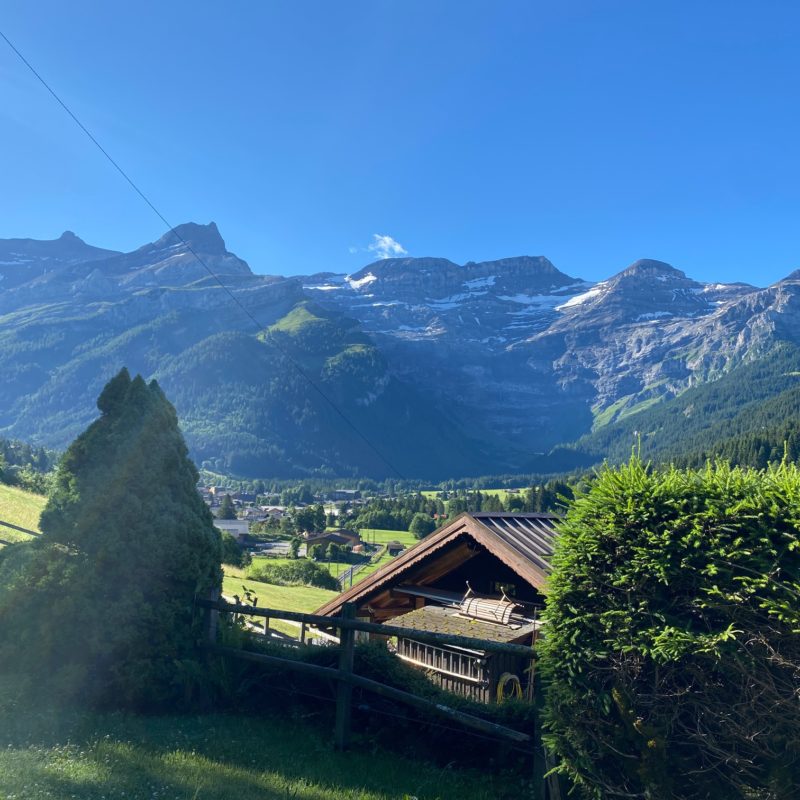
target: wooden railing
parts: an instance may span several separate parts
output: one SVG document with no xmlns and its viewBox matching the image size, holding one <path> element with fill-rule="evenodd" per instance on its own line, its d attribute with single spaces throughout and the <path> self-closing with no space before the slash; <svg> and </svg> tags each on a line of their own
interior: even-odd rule
<svg viewBox="0 0 800 800">
<path fill-rule="evenodd" d="M 355 618 L 355 603 L 344 603 L 340 617 L 328 617 L 308 613 L 226 602 L 215 598 L 195 600 L 196 606 L 206 611 L 204 648 L 220 655 L 283 668 L 289 670 L 337 681 L 336 703 L 335 744 L 338 749 L 346 749 L 350 744 L 353 688 L 360 688 L 398 702 L 436 714 L 462 726 L 510 743 L 530 745 L 534 773 L 532 787 L 534 800 L 556 799 L 560 797 L 558 781 L 554 776 L 545 777 L 546 762 L 537 720 L 534 736 L 450 707 L 359 675 L 353 672 L 355 636 L 356 631 L 378 634 L 383 637 L 408 637 L 412 634 L 415 641 L 438 646 L 453 646 L 492 653 L 514 655 L 535 662 L 534 647 L 441 633 L 366 622 Z M 268 620 L 273 619 L 299 624 L 301 635 L 313 629 L 324 632 L 331 640 L 340 639 L 338 667 L 326 667 L 291 658 L 220 646 L 217 641 L 219 613 L 230 613 L 244 617 L 263 617 L 268 631 Z M 532 700 L 537 707 L 541 700 L 538 691 Z"/>
<path fill-rule="evenodd" d="M 195 605 L 208 611 L 205 648 L 224 655 L 256 662 L 282 666 L 287 669 L 332 679 L 338 681 L 335 742 L 339 749 L 347 748 L 350 738 L 350 701 L 353 687 L 362 688 L 391 699 L 444 716 L 465 726 L 509 741 L 528 742 L 532 739 L 528 734 L 483 719 L 353 673 L 353 656 L 356 631 L 379 634 L 383 636 L 409 636 L 409 630 L 389 625 L 372 623 L 355 619 L 355 605 L 344 603 L 342 617 L 327 617 L 300 612 L 230 603 L 213 599 L 198 599 Z M 262 617 L 299 623 L 325 631 L 338 630 L 340 642 L 339 668 L 325 667 L 287 658 L 218 646 L 217 641 L 218 615 L 221 611 L 249 617 Z M 501 643 L 455 635 L 415 630 L 412 635 L 416 641 L 439 645 L 449 645 L 483 650 L 487 652 L 511 654 L 532 660 L 535 656 L 533 649 L 527 646 Z"/>
</svg>

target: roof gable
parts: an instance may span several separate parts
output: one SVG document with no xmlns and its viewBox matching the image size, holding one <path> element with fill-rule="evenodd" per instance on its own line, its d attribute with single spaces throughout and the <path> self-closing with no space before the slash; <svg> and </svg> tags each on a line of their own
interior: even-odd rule
<svg viewBox="0 0 800 800">
<path fill-rule="evenodd" d="M 470 537 L 534 587 L 543 591 L 549 572 L 554 540 L 556 535 L 555 524 L 559 518 L 548 514 L 487 513 L 462 514 L 449 524 L 431 534 L 350 589 L 322 606 L 316 613 L 322 615 L 335 615 L 345 602 L 362 600 L 391 584 L 400 582 L 404 573 L 438 550 L 462 537 Z"/>
</svg>

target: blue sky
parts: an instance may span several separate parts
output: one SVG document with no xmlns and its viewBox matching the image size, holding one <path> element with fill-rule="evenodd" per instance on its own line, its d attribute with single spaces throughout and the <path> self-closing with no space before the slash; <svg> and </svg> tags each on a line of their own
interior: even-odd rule
<svg viewBox="0 0 800 800">
<path fill-rule="evenodd" d="M 411 255 L 437 255 L 461 262 L 524 254 L 548 256 L 564 272 L 589 279 L 605 278 L 640 257 L 663 259 L 700 279 L 770 283 L 800 266 L 800 6 L 795 2 L 618 2 L 421 0 L 345 2 L 155 2 L 117 3 L 42 0 L 5 6 L 0 26 L 172 222 L 216 220 L 229 247 L 259 272 L 292 274 L 324 270 L 353 271 L 374 258 L 374 235 L 389 236 Z M 162 235 L 161 225 L 0 40 L 0 237 L 53 238 L 69 228 L 93 244 L 127 250 Z"/>
</svg>

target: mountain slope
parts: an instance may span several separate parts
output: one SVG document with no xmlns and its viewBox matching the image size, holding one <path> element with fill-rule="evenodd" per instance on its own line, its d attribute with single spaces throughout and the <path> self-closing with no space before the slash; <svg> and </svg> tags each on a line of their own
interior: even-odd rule
<svg viewBox="0 0 800 800">
<path fill-rule="evenodd" d="M 644 459 L 658 461 L 697 459 L 705 455 L 722 454 L 725 449 L 720 444 L 733 437 L 747 436 L 758 431 L 779 427 L 792 418 L 800 420 L 800 348 L 790 344 L 780 344 L 763 357 L 733 369 L 717 380 L 692 387 L 675 397 L 630 414 L 579 439 L 573 445 L 556 448 L 551 455 L 554 461 L 568 468 L 595 464 L 605 459 L 615 462 L 624 461 L 639 442 Z"/>
<path fill-rule="evenodd" d="M 703 284 L 662 261 L 641 260 L 598 284 L 565 275 L 543 256 L 461 264 L 438 258 L 399 258 L 372 263 L 350 276 L 324 272 L 298 279 L 258 275 L 226 247 L 215 225 L 187 224 L 127 254 L 94 248 L 70 233 L 50 242 L 17 239 L 0 242 L 0 434 L 62 448 L 97 415 L 93 402 L 106 380 L 124 366 L 158 380 L 175 403 L 194 457 L 214 470 L 257 476 L 348 475 L 438 477 L 554 470 L 629 453 L 634 430 L 643 431 L 643 445 L 659 456 L 681 452 L 683 441 L 744 431 L 759 405 L 793 388 L 796 346 L 800 345 L 800 272 L 764 289 L 744 284 Z M 255 331 L 250 313 L 264 328 Z"/>
<path fill-rule="evenodd" d="M 55 246 L 46 248 L 46 267 L 32 269 L 28 280 L 19 279 L 17 264 L 1 265 L 15 287 L 2 295 L 0 323 L 0 365 L 7 379 L 0 387 L 0 428 L 7 435 L 62 448 L 96 416 L 94 401 L 104 383 L 123 366 L 159 380 L 178 411 L 194 457 L 217 469 L 255 475 L 292 476 L 306 474 L 385 475 L 412 470 L 414 475 L 446 475 L 455 470 L 479 471 L 486 445 L 476 441 L 416 389 L 390 371 L 384 358 L 356 321 L 308 303 L 298 280 L 253 275 L 246 263 L 227 251 L 214 223 L 208 226 L 187 225 L 129 254 L 88 251 L 89 261 L 72 259 L 73 241 L 64 253 Z M 181 241 L 185 239 L 249 312 L 267 328 L 258 333 L 251 321 Z M 371 448 L 346 420 L 376 444 Z"/>
</svg>

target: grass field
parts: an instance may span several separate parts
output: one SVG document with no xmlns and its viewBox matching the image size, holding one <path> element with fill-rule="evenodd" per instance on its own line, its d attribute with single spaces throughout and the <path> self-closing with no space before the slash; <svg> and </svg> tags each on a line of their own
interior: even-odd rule
<svg viewBox="0 0 800 800">
<path fill-rule="evenodd" d="M 475 491 L 479 491 L 484 495 L 494 495 L 499 497 L 504 502 L 506 501 L 509 495 L 518 493 L 523 490 L 511 490 L 500 488 L 490 488 L 486 489 L 480 489 Z M 428 498 L 437 498 L 442 492 L 438 490 L 426 490 L 421 492 L 422 495 Z"/>
<path fill-rule="evenodd" d="M 146 716 L 60 712 L 19 707 L 13 685 L 0 679 L 0 798 L 7 800 L 247 800 L 401 800 L 409 796 L 421 800 L 499 800 L 522 796 L 518 782 L 473 772 L 440 768 L 376 749 L 370 741 L 356 741 L 352 752 L 338 754 L 332 749 L 330 732 L 290 716 L 262 717 L 223 715 Z"/>
<path fill-rule="evenodd" d="M 225 565 L 225 574 L 223 580 L 223 594 L 228 596 L 237 595 L 243 599 L 243 586 L 250 590 L 258 599 L 259 606 L 283 610 L 290 610 L 304 612 L 312 612 L 337 595 L 337 592 L 307 586 L 295 587 L 279 586 L 244 578 L 245 570 Z M 299 630 L 290 624 L 282 621 L 274 620 L 270 622 L 270 626 L 297 639 Z M 263 624 L 263 617 L 251 619 L 255 624 Z"/>
<path fill-rule="evenodd" d="M 40 514 L 47 500 L 44 496 L 25 491 L 16 487 L 0 484 L 0 520 L 22 527 L 37 531 Z M 0 525 L 0 540 L 11 542 L 30 540 L 31 536 Z"/>
<path fill-rule="evenodd" d="M 375 562 L 366 566 L 355 575 L 355 581 L 358 582 L 370 575 L 390 561 L 394 558 L 386 552 Z"/>
<path fill-rule="evenodd" d="M 386 544 L 391 541 L 398 541 L 408 547 L 412 546 L 419 541 L 414 535 L 408 531 L 369 529 L 364 528 L 360 530 L 360 534 L 363 540 L 371 543 L 374 542 L 379 545 Z"/>
</svg>

